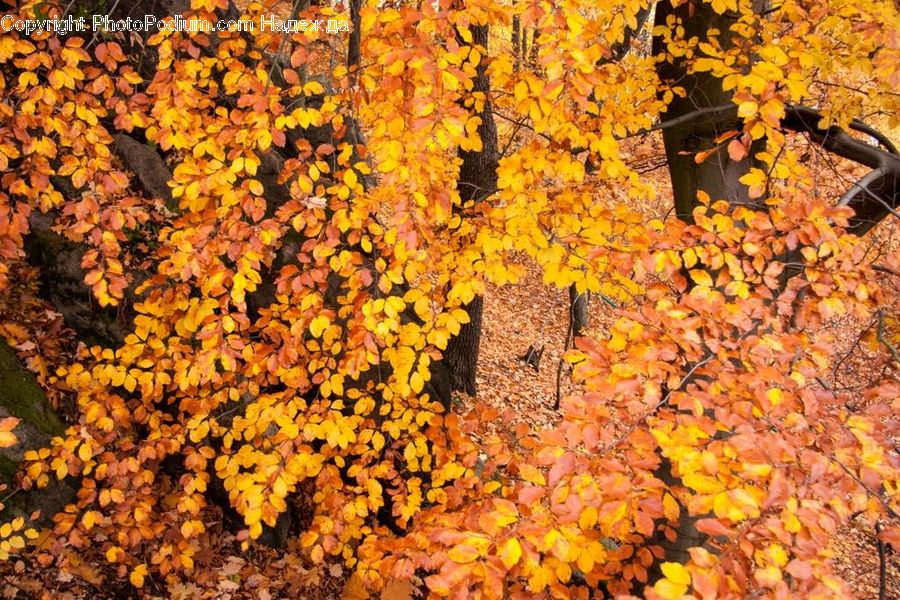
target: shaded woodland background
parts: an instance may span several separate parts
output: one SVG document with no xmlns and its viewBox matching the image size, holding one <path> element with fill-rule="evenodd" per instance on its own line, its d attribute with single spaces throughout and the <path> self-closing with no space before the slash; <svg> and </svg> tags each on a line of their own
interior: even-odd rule
<svg viewBox="0 0 900 600">
<path fill-rule="evenodd" d="M 8 262 L 0 304 L 0 370 L 4 400 L 0 417 L 16 416 L 19 444 L 2 452 L 0 471 L 8 485 L 7 515 L 35 516 L 39 552 L 1 563 L 5 597 L 287 597 L 367 597 L 367 583 L 337 557 L 312 556 L 303 534 L 312 528 L 321 481 L 302 479 L 280 498 L 285 510 L 252 525 L 213 467 L 199 490 L 181 455 L 153 466 L 176 486 L 191 486 L 205 504 L 188 523 L 203 523 L 203 543 L 189 559 L 197 568 L 189 578 L 169 581 L 112 553 L 105 533 L 94 551 L 79 532 L 114 526 L 112 521 L 84 524 L 95 512 L 73 472 L 102 455 L 79 457 L 78 442 L 39 454 L 55 435 L 77 440 L 65 428 L 84 424 L 89 406 L 69 364 L 113 359 L 114 349 L 133 345 L 144 289 L 161 285 L 159 235 L 176 216 L 192 213 L 188 179 L 177 168 L 191 153 L 148 138 L 142 127 L 123 127 L 111 113 L 98 125 L 109 130 L 109 161 L 131 177 L 124 182 L 134 197 L 119 198 L 111 210 L 81 191 L 85 183 L 55 164 L 46 182 L 67 202 L 47 211 L 38 197 L 33 210 L 6 211 L 10 223 L 25 214 L 20 257 Z M 501 438 L 523 438 L 565 424 L 568 400 L 590 393 L 564 356 L 581 339 L 608 340 L 621 314 L 645 296 L 624 282 L 592 293 L 554 280 L 554 269 L 518 249 L 506 257 L 522 281 L 504 285 L 481 281 L 471 299 L 453 308 L 444 352 L 432 352 L 426 375 L 405 385 L 453 414 L 478 414 L 486 426 L 469 437 L 477 448 L 489 448 Z M 494 89 L 484 60 L 468 69 L 471 87 L 459 102 L 459 110 L 479 119 L 456 151 L 458 200 L 446 205 L 459 223 L 476 222 L 502 187 L 500 161 L 539 143 L 569 154 L 609 206 L 628 211 L 637 224 L 692 219 L 702 192 L 738 205 L 764 206 L 741 181 L 766 143 L 745 134 L 740 105 L 712 74 L 693 72 L 675 57 L 654 75 L 690 90 L 684 99 L 669 98 L 662 119 L 618 143 L 617 159 L 656 193 L 654 198 L 631 196 L 626 187 L 602 183 L 611 171 L 604 153 L 549 139 L 526 117 L 510 118 L 500 98 L 515 92 Z M 897 388 L 897 223 L 898 173 L 896 115 L 880 114 L 839 127 L 821 125 L 821 111 L 792 105 L 775 121 L 792 136 L 786 146 L 811 173 L 814 195 L 855 209 L 845 228 L 862 237 L 866 266 L 880 292 L 880 304 L 865 320 L 855 313 L 834 314 L 816 333 L 834 336 L 827 370 L 821 370 L 819 383 L 855 413 L 886 402 L 880 434 L 894 445 L 886 451 L 886 470 L 896 469 L 896 399 L 883 397 Z M 285 151 L 274 145 L 258 153 L 256 204 L 242 204 L 250 223 L 298 208 L 297 184 L 284 174 L 316 163 L 333 189 L 304 190 L 302 210 L 328 209 L 326 221 L 335 217 L 340 185 L 354 195 L 378 197 L 379 175 L 359 165 L 371 160 L 367 141 L 379 134 L 368 130 L 353 91 L 374 52 L 357 33 L 348 37 L 319 35 L 302 44 L 303 60 L 271 41 L 265 52 L 245 57 L 271 66 L 266 75 L 280 88 L 315 84 L 295 102 L 325 112 L 333 94 L 347 103 L 331 110 L 342 118 L 284 129 Z M 875 533 L 876 501 L 850 518 L 834 537 L 835 569 L 858 597 L 898 596 L 897 555 Z M 597 65 L 664 53 L 663 35 L 652 36 L 652 24 L 663 27 L 669 12 L 685 19 L 688 37 L 731 25 L 735 17 L 704 4 L 665 2 L 625 9 L 635 18 Z M 285 287 L 285 272 L 304 251 L 314 255 L 301 228 L 281 236 L 238 298 L 233 279 L 228 293 L 238 306 L 236 327 L 268 320 Z M 515 72 L 542 74 L 540 35 L 517 17 L 499 26 L 474 25 L 453 42 L 483 49 L 487 57 L 509 56 Z M 143 35 L 85 37 L 98 61 L 113 55 L 147 82 L 158 76 L 159 50 Z M 301 284 L 315 289 L 324 309 L 352 298 L 354 280 L 316 260 L 297 263 L 316 275 Z M 399 483 L 366 521 L 400 538 L 413 526 L 397 509 L 413 494 Z M 121 2 L 78 5 L 77 11 L 168 15 L 190 9 L 188 2 Z M 419 567 L 410 578 L 389 577 L 377 594 L 384 598 L 409 598 L 427 593 L 427 573 Z M 677 542 L 663 543 L 667 560 L 688 561 L 687 546 L 710 542 L 683 518 Z M 242 397 L 229 399 L 213 411 L 219 425 L 232 425 L 254 401 L 247 387 Z M 266 9 L 283 15 L 329 13 L 328 6 L 277 3 Z M 224 17 L 240 15 L 247 3 L 198 3 Z M 306 383 L 309 396 L 319 398 L 324 384 L 340 397 L 339 384 L 326 379 Z M 666 578 L 648 552 L 642 583 Z M 395 319 L 403 324 L 427 322 L 423 315 L 409 304 Z M 214 36 L 207 46 L 185 51 L 185 56 L 213 54 L 222 41 Z M 121 186 L 118 173 L 97 171 L 97 185 Z M 371 220 L 392 223 L 396 209 L 387 203 Z M 315 320 L 299 321 L 318 340 L 338 318 L 319 330 Z M 140 388 L 123 370 L 108 385 Z M 361 237 L 340 243 L 370 259 Z M 898 502 L 886 483 L 883 503 L 890 517 Z M 350 0 L 346 15 L 360 25 L 360 1 Z M 104 410 L 136 413 L 138 404 L 111 403 Z M 353 385 L 370 390 L 378 381 L 370 371 Z M 783 289 L 803 270 L 790 265 L 783 275 Z M 779 259 L 793 265 L 806 259 L 792 251 Z M 402 280 L 392 293 L 404 295 L 416 286 Z M 25 489 L 49 473 L 48 488 Z M 346 81 L 335 80 L 331 70 L 344 64 Z M 700 361 L 683 363 L 687 381 Z M 488 462 L 479 455 L 472 460 L 475 471 Z M 237 265 L 249 246 L 229 257 Z M 690 287 L 703 284 L 684 271 Z M 103 229 L 115 231 L 119 239 L 104 238 Z M 211 312 L 197 321 L 223 318 Z M 26 485 L 18 470 L 24 458 Z M 51 476 L 60 468 L 69 478 Z"/>
</svg>

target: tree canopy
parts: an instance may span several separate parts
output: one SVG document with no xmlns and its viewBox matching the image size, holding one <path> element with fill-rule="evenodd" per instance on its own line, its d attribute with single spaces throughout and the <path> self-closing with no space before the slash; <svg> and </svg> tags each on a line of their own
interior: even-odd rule
<svg viewBox="0 0 900 600">
<path fill-rule="evenodd" d="M 18 271 L 43 234 L 78 250 L 77 277 L 108 322 L 101 331 L 93 312 L 76 334 L 85 342 L 70 359 L 49 346 L 29 363 L 48 393 L 73 399 L 77 417 L 46 447 L 27 450 L 14 485 L 29 490 L 63 479 L 78 491 L 57 515 L 17 516 L 0 527 L 0 558 L 25 554 L 45 565 L 93 552 L 139 589 L 151 575 L 172 582 L 191 577 L 199 550 L 210 544 L 209 515 L 234 511 L 245 546 L 275 527 L 298 494 L 311 498 L 308 518 L 295 534 L 313 561 L 341 561 L 373 592 L 391 580 L 421 577 L 431 597 L 502 598 L 643 595 L 647 597 L 832 597 L 849 593 L 829 565 L 828 541 L 853 516 L 878 524 L 881 539 L 900 550 L 897 437 L 900 252 L 870 231 L 897 227 L 900 168 L 896 147 L 900 101 L 900 17 L 890 0 L 591 0 L 350 1 L 348 8 L 197 0 L 188 4 L 119 2 L 108 10 L 255 20 L 276 10 L 308 19 L 348 19 L 353 33 L 153 30 L 134 34 L 0 32 L 0 295 L 15 293 Z M 609 330 L 587 332 L 566 356 L 580 391 L 562 399 L 557 423 L 546 429 L 505 426 L 507 416 L 482 407 L 462 413 L 440 388 L 437 369 L 475 313 L 487 286 L 515 284 L 523 275 L 521 256 L 540 266 L 546 284 L 604 296 L 617 313 Z M 877 376 L 851 386 L 836 385 L 833 374 L 847 349 L 833 332 L 839 322 L 881 367 Z M 649 177 L 627 158 L 627 146 L 637 138 L 662 135 L 669 178 Z M 67 2 L 7 2 L 8 12 L 26 18 L 67 15 Z M 822 152 L 853 177 L 837 190 L 809 165 L 809 152 Z M 29 338 L 27 328 L 4 325 L 0 332 L 13 346 Z M 16 418 L 0 420 L 0 445 L 15 443 Z M 670 213 L 650 220 L 642 206 L 662 200 Z M 45 264 L 64 255 L 45 249 Z"/>
</svg>

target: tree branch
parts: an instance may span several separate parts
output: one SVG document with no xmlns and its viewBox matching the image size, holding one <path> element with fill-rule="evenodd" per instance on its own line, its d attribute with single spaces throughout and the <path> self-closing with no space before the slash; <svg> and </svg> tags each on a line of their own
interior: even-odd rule
<svg viewBox="0 0 900 600">
<path fill-rule="evenodd" d="M 610 47 L 610 56 L 601 59 L 595 64 L 598 66 L 620 61 L 631 51 L 632 47 L 631 43 L 633 39 L 637 38 L 643 29 L 649 15 L 652 4 L 651 2 L 649 5 L 641 9 L 636 13 L 635 18 L 637 22 L 637 26 L 633 29 L 626 27 L 624 33 L 624 39 Z"/>
<path fill-rule="evenodd" d="M 818 110 L 808 107 L 791 105 L 786 107 L 786 114 L 780 123 L 783 129 L 807 134 L 811 140 L 829 152 L 875 169 L 853 185 L 840 200 L 839 205 L 852 207 L 856 215 L 850 221 L 849 231 L 861 236 L 890 214 L 900 218 L 897 208 L 900 203 L 900 154 L 894 144 L 884 135 L 865 123 L 855 119 L 850 124 L 850 129 L 863 133 L 878 141 L 882 149 L 855 138 L 837 126 L 825 128 L 818 126 L 822 116 Z M 640 135 L 704 120 L 720 123 L 727 120 L 737 120 L 737 107 L 731 103 L 704 108 L 655 125 L 634 135 Z"/>
<path fill-rule="evenodd" d="M 868 125 L 856 119 L 851 122 L 850 129 L 866 134 L 880 143 L 880 148 L 853 137 L 838 127 L 821 128 L 818 124 L 822 116 L 820 112 L 810 107 L 789 105 L 780 125 L 785 129 L 809 135 L 812 140 L 826 150 L 839 156 L 875 169 L 856 183 L 842 197 L 838 204 L 853 208 L 855 215 L 850 222 L 849 230 L 857 235 L 862 235 L 890 214 L 900 218 L 897 208 L 900 203 L 900 152 L 885 135 Z M 731 120 L 738 120 L 736 104 L 729 103 L 699 109 L 616 139 L 622 140 L 701 121 L 716 123 Z M 518 121 L 497 111 L 492 111 L 495 115 L 516 125 L 535 131 L 524 120 Z M 540 132 L 535 133 L 550 142 L 556 141 L 550 136 Z M 577 147 L 570 150 L 574 155 L 583 152 L 587 148 Z"/>
<path fill-rule="evenodd" d="M 892 172 L 884 167 L 879 167 L 869 173 L 861 179 L 853 184 L 837 204 L 844 206 L 849 206 L 856 211 L 849 229 L 857 235 L 862 235 L 889 214 L 900 219 L 900 214 L 895 209 L 898 203 L 897 199 L 900 194 L 900 179 L 896 172 Z"/>
<path fill-rule="evenodd" d="M 823 130 L 818 124 L 822 116 L 820 112 L 813 108 L 802 106 L 787 106 L 786 115 L 781 124 L 784 128 L 809 134 L 812 139 L 831 152 L 872 168 L 876 168 L 885 166 L 895 170 L 900 170 L 900 159 L 896 148 L 886 137 L 864 123 L 855 120 L 851 124 L 851 128 L 871 136 L 885 146 L 885 151 L 854 138 L 835 125 Z"/>
<path fill-rule="evenodd" d="M 900 365 L 900 352 L 891 342 L 886 335 L 884 324 L 884 314 L 883 309 L 878 312 L 878 324 L 876 332 L 878 341 L 884 345 L 890 352 L 896 362 Z"/>
</svg>

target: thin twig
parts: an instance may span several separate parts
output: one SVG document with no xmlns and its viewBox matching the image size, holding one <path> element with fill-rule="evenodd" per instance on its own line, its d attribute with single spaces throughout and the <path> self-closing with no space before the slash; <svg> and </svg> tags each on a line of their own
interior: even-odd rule
<svg viewBox="0 0 900 600">
<path fill-rule="evenodd" d="M 886 550 L 884 541 L 880 537 L 881 530 L 882 528 L 881 523 L 876 523 L 875 527 L 876 535 L 876 542 L 879 558 L 879 600 L 886 600 Z"/>
<path fill-rule="evenodd" d="M 876 264 L 872 266 L 873 270 L 895 276 L 900 276 L 900 273 L 897 272 L 883 265 Z"/>
<path fill-rule="evenodd" d="M 848 475 L 872 497 L 879 501 L 884 507 L 888 514 L 894 519 L 900 519 L 900 516 L 881 495 L 870 488 L 847 466 L 833 455 L 827 454 L 825 455 L 843 469 L 847 475 Z"/>
<path fill-rule="evenodd" d="M 878 326 L 876 332 L 877 340 L 888 348 L 894 359 L 896 361 L 900 364 L 900 353 L 898 350 L 885 335 L 884 322 L 884 317 L 883 309 L 879 309 L 878 314 Z"/>
<path fill-rule="evenodd" d="M 668 391 L 664 397 L 652 407 L 644 413 L 630 425 L 628 429 L 621 434 L 601 450 L 598 454 L 603 455 L 617 446 L 647 418 L 656 412 L 658 409 L 667 404 L 670 398 L 673 393 L 683 391 L 687 384 L 691 382 L 693 373 L 712 359 L 715 355 L 709 351 L 704 358 L 693 365 L 685 375 L 680 384 L 675 390 Z"/>
<path fill-rule="evenodd" d="M 560 357 L 556 377 L 556 396 L 554 408 L 555 410 L 559 410 L 561 403 L 561 376 L 563 368 L 565 354 L 569 348 L 569 341 L 573 338 L 574 328 L 574 302 L 570 302 L 569 315 L 569 319 L 564 346 L 563 351 Z"/>
</svg>

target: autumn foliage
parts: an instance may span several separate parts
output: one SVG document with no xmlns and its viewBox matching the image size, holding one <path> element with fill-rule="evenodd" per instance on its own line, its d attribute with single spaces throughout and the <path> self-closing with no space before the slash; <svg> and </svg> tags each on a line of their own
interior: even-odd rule
<svg viewBox="0 0 900 600">
<path fill-rule="evenodd" d="M 798 142 L 782 125 L 788 105 L 815 105 L 825 126 L 848 130 L 854 117 L 867 117 L 896 139 L 900 54 L 897 6 L 888 0 L 783 0 L 762 11 L 743 0 L 714 0 L 703 10 L 730 18 L 730 29 L 690 38 L 676 19 L 644 25 L 648 2 L 454 0 L 362 4 L 358 63 L 346 66 L 344 40 L 322 32 L 153 33 L 138 49 L 112 37 L 0 34 L 0 290 L 11 287 L 10 271 L 22 261 L 33 214 L 51 213 L 58 233 L 83 245 L 84 280 L 100 307 L 127 305 L 128 334 L 117 347 L 85 346 L 44 383 L 76 399 L 78 418 L 50 447 L 27 453 L 17 484 L 29 490 L 63 478 L 78 488 L 70 504 L 40 533 L 22 518 L 0 526 L 0 559 L 13 554 L 64 568 L 75 554 L 94 553 L 139 589 L 150 575 L 168 582 L 189 579 L 220 510 L 234 510 L 243 523 L 238 538 L 252 545 L 300 495 L 311 496 L 312 513 L 296 536 L 312 561 L 341 561 L 373 592 L 392 579 L 421 578 L 431 597 L 586 597 L 603 593 L 654 597 L 834 597 L 848 592 L 829 567 L 828 540 L 851 515 L 882 523 L 881 538 L 900 549 L 897 453 L 897 255 L 874 258 L 867 240 L 847 231 L 854 212 L 820 189 Z M 523 276 L 515 255 L 538 263 L 548 285 L 602 294 L 618 306 L 612 327 L 579 340 L 567 357 L 581 391 L 563 400 L 557 424 L 545 430 L 505 425 L 507 416 L 482 407 L 463 414 L 428 394 L 431 368 L 469 317 L 465 307 L 490 284 L 504 286 Z M 678 59 L 731 95 L 740 128 L 721 132 L 718 145 L 693 152 L 694 161 L 757 159 L 741 178 L 751 201 L 697 194 L 691 214 L 651 220 L 639 208 L 662 192 L 623 157 L 623 144 L 657 125 L 684 88 L 659 76 L 658 63 Z M 461 151 L 480 152 L 485 93 L 471 91 L 480 68 L 490 79 L 490 106 L 507 145 L 496 169 L 497 187 L 464 204 L 457 189 Z M 884 370 L 861 389 L 841 390 L 830 377 L 840 352 L 832 331 L 836 321 L 855 323 Z M 171 170 L 171 198 L 152 197 L 112 148 L 122 132 L 157 150 Z M 230 5 L 224 0 L 193 0 L 190 13 L 216 21 Z M 512 18 L 533 44 L 522 57 L 509 47 Z M 8 12 L 32 16 L 48 3 L 21 1 Z M 473 43 L 472 29 L 490 26 L 490 46 Z M 0 446 L 9 440 L 14 422 L 0 419 Z M 250 19 L 269 10 L 251 2 L 240 10 Z M 643 27 L 659 52 L 631 34 Z M 312 6 L 325 19 L 348 15 Z"/>
</svg>

